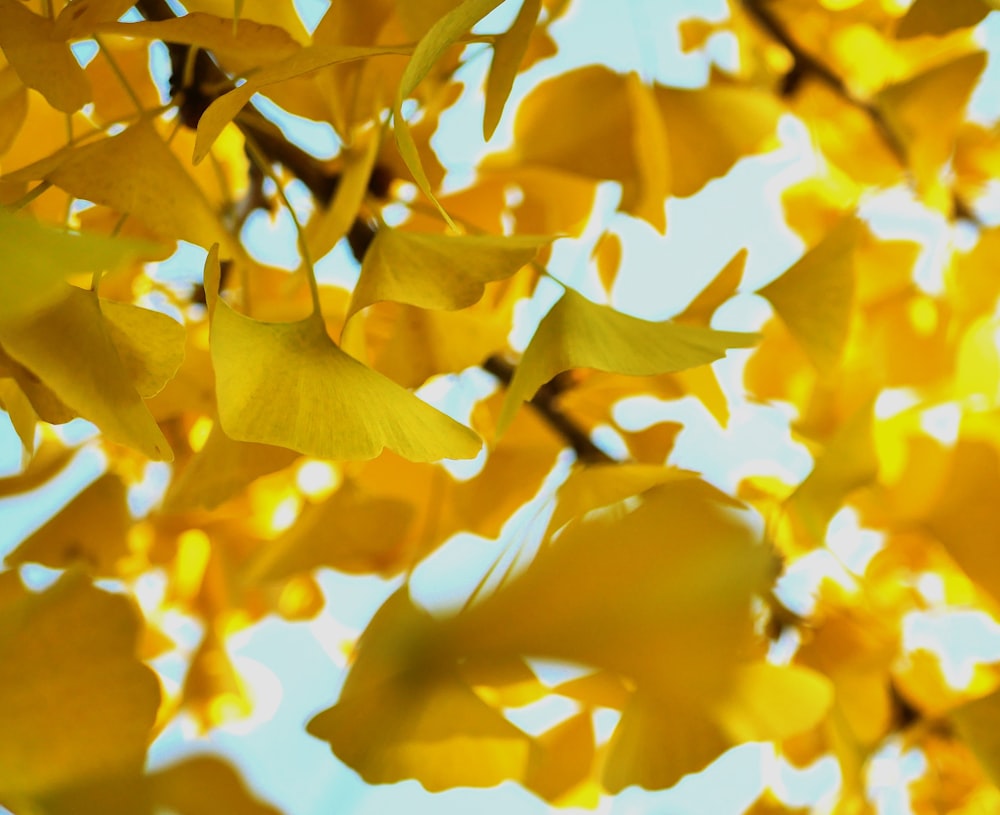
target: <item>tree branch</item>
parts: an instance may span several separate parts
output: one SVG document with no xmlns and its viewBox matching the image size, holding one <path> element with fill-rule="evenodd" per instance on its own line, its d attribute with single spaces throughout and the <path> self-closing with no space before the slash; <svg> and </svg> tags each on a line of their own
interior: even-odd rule
<svg viewBox="0 0 1000 815">
<path fill-rule="evenodd" d="M 611 463 L 615 461 L 612 457 L 595 445 L 588 434 L 556 406 L 557 397 L 564 389 L 558 386 L 558 377 L 542 387 L 529 402 L 545 422 L 571 446 L 580 461 L 591 463 Z M 498 355 L 492 355 L 483 362 L 481 366 L 484 370 L 496 377 L 505 387 L 509 385 L 513 377 L 514 367 L 510 362 Z"/>
</svg>

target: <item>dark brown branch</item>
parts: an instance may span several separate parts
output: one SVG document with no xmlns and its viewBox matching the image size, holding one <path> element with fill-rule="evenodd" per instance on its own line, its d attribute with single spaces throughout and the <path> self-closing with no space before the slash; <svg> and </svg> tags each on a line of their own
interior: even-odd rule
<svg viewBox="0 0 1000 815">
<path fill-rule="evenodd" d="M 572 448 L 580 461 L 591 463 L 610 463 L 614 461 L 612 457 L 595 445 L 587 433 L 573 422 L 556 404 L 557 397 L 564 390 L 553 381 L 539 389 L 529 403 L 552 429 L 565 439 Z M 483 369 L 497 378 L 504 386 L 508 386 L 513 378 L 514 366 L 505 359 L 497 355 L 492 355 L 481 364 Z"/>
<path fill-rule="evenodd" d="M 251 102 L 237 115 L 236 124 L 251 137 L 270 161 L 281 165 L 300 180 L 323 205 L 329 204 L 340 177 L 329 170 L 325 164 L 288 141 L 277 126 L 268 120 Z M 178 101 L 179 112 L 185 125 L 194 129 L 205 110 L 217 96 L 232 86 L 231 80 L 206 51 L 199 50 L 195 58 L 192 80 L 185 85 L 183 77 L 190 50 L 189 46 L 177 43 L 166 43 L 171 61 L 171 92 Z M 136 9 L 151 22 L 172 19 L 176 16 L 165 0 L 137 0 Z"/>
</svg>

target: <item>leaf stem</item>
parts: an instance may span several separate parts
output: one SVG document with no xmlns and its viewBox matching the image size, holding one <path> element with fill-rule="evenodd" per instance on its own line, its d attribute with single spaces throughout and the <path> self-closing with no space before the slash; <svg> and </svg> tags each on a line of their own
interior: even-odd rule
<svg viewBox="0 0 1000 815">
<path fill-rule="evenodd" d="M 142 104 L 136 92 L 129 82 L 117 61 L 99 35 L 95 33 L 93 37 L 98 46 L 99 50 L 107 61 L 118 81 L 136 108 L 141 116 L 144 112 Z"/>
<path fill-rule="evenodd" d="M 277 193 L 283 204 L 288 211 L 296 229 L 297 239 L 309 286 L 314 316 L 321 315 L 321 309 L 320 296 L 314 268 L 305 234 L 304 229 L 287 197 L 280 179 L 252 136 L 244 134 L 248 154 L 264 175 L 271 179 L 275 185 Z"/>
</svg>

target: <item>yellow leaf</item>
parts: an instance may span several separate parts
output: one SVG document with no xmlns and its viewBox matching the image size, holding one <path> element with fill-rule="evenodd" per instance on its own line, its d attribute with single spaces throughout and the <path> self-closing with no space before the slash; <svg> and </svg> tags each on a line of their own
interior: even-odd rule
<svg viewBox="0 0 1000 815">
<path fill-rule="evenodd" d="M 277 26 L 258 23 L 243 19 L 235 30 L 231 19 L 200 12 L 193 12 L 180 17 L 159 21 L 149 21 L 111 24 L 100 26 L 100 32 L 129 37 L 136 37 L 195 46 L 210 51 L 224 59 L 236 57 L 251 58 L 258 64 L 267 64 L 288 58 L 300 51 L 301 47 L 286 30 Z"/>
<path fill-rule="evenodd" d="M 66 113 L 77 111 L 91 100 L 91 88 L 84 71 L 77 61 L 64 38 L 60 36 L 53 21 L 34 13 L 18 0 L 0 0 L 0 48 L 25 85 L 39 91 L 53 107 Z"/>
<path fill-rule="evenodd" d="M 922 190 L 933 189 L 943 166 L 952 155 L 966 106 L 986 63 L 986 52 L 973 52 L 945 64 L 928 70 L 912 78 L 884 89 L 876 96 L 876 102 L 891 129 L 905 150 L 910 166 Z"/>
<path fill-rule="evenodd" d="M 535 256 L 539 247 L 548 243 L 550 238 L 523 236 L 470 236 L 423 234 L 384 227 L 379 229 L 365 256 L 349 310 L 349 316 L 373 303 L 386 300 L 406 303 L 428 309 L 461 309 L 476 303 L 483 295 L 485 283 L 510 277 Z"/>
<path fill-rule="evenodd" d="M 138 241 L 75 233 L 42 223 L 34 219 L 0 210 L 0 253 L 3 259 L 0 269 L 0 321 L 27 316 L 53 303 L 66 294 L 64 280 L 72 275 L 115 270 L 158 251 L 157 246 Z"/>
<path fill-rule="evenodd" d="M 78 565 L 90 572 L 102 575 L 114 575 L 117 562 L 128 554 L 128 533 L 131 523 L 125 485 L 119 477 L 113 474 L 104 474 L 88 486 L 38 530 L 24 540 L 6 559 L 7 564 L 38 563 L 52 568 L 63 569 Z"/>
<path fill-rule="evenodd" d="M 549 524 L 549 531 L 556 531 L 571 519 L 581 517 L 590 511 L 610 506 L 633 496 L 640 495 L 653 487 L 674 479 L 692 477 L 691 473 L 655 465 L 637 464 L 594 464 L 576 466 L 556 494 L 557 505 Z"/>
<path fill-rule="evenodd" d="M 977 439 L 960 439 L 953 450 L 946 480 L 926 519 L 927 527 L 938 538 L 965 573 L 995 599 L 1000 601 L 1000 559 L 994 557 L 992 544 L 994 532 L 1000 522 L 1000 506 L 995 499 L 996 490 L 1000 487 L 1000 457 L 992 443 Z"/>
<path fill-rule="evenodd" d="M 12 68 L 7 66 L 0 70 L 0 157 L 4 156 L 16 141 L 28 112 L 28 91 Z"/>
<path fill-rule="evenodd" d="M 140 632 L 138 616 L 126 598 L 95 589 L 81 573 L 69 573 L 40 595 L 23 591 L 0 609 L 0 796 L 36 795 L 91 778 L 127 770 L 140 771 L 161 695 L 155 674 L 134 656 Z"/>
<path fill-rule="evenodd" d="M 49 438 L 44 440 L 28 464 L 25 470 L 19 474 L 0 479 L 0 498 L 23 494 L 44 484 L 63 470 L 75 454 L 75 450 L 64 446 L 55 440 Z"/>
<path fill-rule="evenodd" d="M 234 441 L 225 434 L 216 422 L 213 426 L 204 445 L 172 480 L 163 500 L 164 512 L 177 512 L 195 508 L 213 509 L 237 494 L 258 478 L 285 468 L 298 458 L 297 453 L 281 447 Z"/>
<path fill-rule="evenodd" d="M 578 785 L 588 779 L 595 756 L 594 733 L 589 711 L 583 711 L 562 722 L 544 733 L 538 739 L 539 750 L 535 754 L 535 759 L 529 767 L 525 787 L 549 802 L 558 803 Z"/>
<path fill-rule="evenodd" d="M 307 224 L 305 231 L 311 257 L 317 259 L 322 258 L 346 235 L 357 217 L 368 190 L 368 186 L 380 147 L 381 133 L 377 130 L 366 134 L 358 134 L 353 145 L 344 147 L 342 154 L 343 164 L 337 189 L 332 204 Z"/>
<path fill-rule="evenodd" d="M 444 373 L 456 373 L 483 362 L 489 355 L 506 350 L 511 323 L 508 316 L 486 308 L 474 308 L 458 311 L 427 310 L 395 303 L 379 303 L 365 315 L 366 329 L 371 366 L 403 387 L 419 387 L 433 376 Z M 461 342 L 455 342 L 456 337 L 462 337 Z"/>
<path fill-rule="evenodd" d="M 420 400 L 408 391 L 347 355 L 328 337 L 322 317 L 318 314 L 294 323 L 262 323 L 239 314 L 220 299 L 213 305 L 211 351 L 216 380 L 219 417 L 223 431 L 235 440 L 283 446 L 318 458 L 365 460 L 378 456 L 385 447 L 413 461 L 433 461 L 445 458 L 471 458 L 476 456 L 482 443 L 473 432 Z M 212 253 L 206 263 L 206 290 L 217 291 L 219 275 L 217 254 Z"/>
<path fill-rule="evenodd" d="M 655 89 L 642 83 L 637 74 L 633 73 L 626 76 L 625 87 L 631 113 L 632 148 L 634 153 L 636 168 L 635 176 L 623 183 L 619 210 L 644 220 L 661 233 L 666 232 L 666 199 L 671 193 L 673 185 L 670 147 L 662 116 L 657 104 Z"/>
<path fill-rule="evenodd" d="M 115 21 L 135 4 L 129 0 L 71 0 L 63 8 L 56 19 L 55 28 L 57 34 L 67 40 L 83 38 L 97 29 L 100 24 Z"/>
<path fill-rule="evenodd" d="M 916 0 L 900 20 L 896 29 L 896 37 L 901 39 L 927 35 L 941 36 L 959 28 L 974 26 L 984 19 L 990 10 L 989 5 L 981 0 L 951 0 L 947 3 L 941 3 L 934 0 Z"/>
<path fill-rule="evenodd" d="M 622 261 L 622 244 L 621 239 L 616 233 L 605 232 L 595 247 L 593 254 L 597 269 L 598 276 L 605 291 L 610 295 Z"/>
<path fill-rule="evenodd" d="M 455 227 L 449 217 L 440 206 L 432 191 L 409 127 L 402 115 L 402 103 L 417 87 L 445 51 L 454 44 L 478 22 L 500 4 L 503 0 L 466 0 L 440 17 L 420 39 L 405 69 L 398 88 L 393 112 L 394 132 L 399 151 L 421 191 L 438 207 L 449 226 Z"/>
<path fill-rule="evenodd" d="M 656 790 L 671 787 L 685 775 L 702 770 L 732 745 L 731 741 L 713 720 L 704 708 L 687 700 L 665 698 L 637 691 L 630 699 L 609 744 L 602 781 L 608 792 L 616 794 L 628 786 L 637 785 L 645 789 Z"/>
<path fill-rule="evenodd" d="M 485 108 L 483 126 L 483 134 L 486 141 L 490 140 L 499 122 L 537 21 L 541 5 L 541 0 L 523 0 L 519 13 L 508 31 L 496 38 L 493 46 L 494 52 L 485 90 Z"/>
<path fill-rule="evenodd" d="M 277 809 L 260 801 L 248 790 L 244 781 L 232 766 L 217 756 L 201 755 L 187 758 L 149 775 L 146 780 L 152 799 L 161 806 L 185 815 L 212 815 L 223 812 L 227 815 L 281 815 Z"/>
<path fill-rule="evenodd" d="M 44 178 L 77 197 L 110 207 L 120 213 L 135 216 L 165 241 L 186 240 L 206 248 L 220 241 L 227 255 L 233 254 L 233 240 L 191 176 L 149 121 L 143 119 L 116 136 L 70 150 L 54 168 L 43 170 Z"/>
<path fill-rule="evenodd" d="M 772 559 L 753 531 L 742 523 L 736 503 L 704 482 L 692 478 L 672 481 L 645 492 L 635 509 L 622 517 L 601 514 L 575 521 L 544 546 L 531 564 L 490 596 L 444 623 L 443 638 L 459 653 L 533 656 L 559 659 L 617 672 L 658 695 L 709 698 L 725 690 L 749 634 L 749 597 L 766 582 Z"/>
<path fill-rule="evenodd" d="M 32 319 L 0 325 L 0 342 L 7 353 L 41 379 L 74 411 L 95 424 L 112 440 L 135 448 L 152 460 L 173 460 L 170 447 L 132 383 L 131 377 L 117 350 L 95 293 L 66 286 L 66 295 L 58 302 Z"/>
<path fill-rule="evenodd" d="M 316 71 L 327 66 L 390 54 L 411 54 L 410 47 L 375 46 L 369 47 L 333 45 L 329 46 L 314 46 L 303 48 L 289 57 L 256 72 L 245 83 L 214 100 L 205 111 L 199 121 L 193 159 L 194 164 L 199 164 L 207 155 L 224 127 L 229 124 L 251 97 L 263 88 Z"/>
<path fill-rule="evenodd" d="M 686 90 L 655 86 L 656 97 L 670 148 L 670 193 L 680 197 L 692 196 L 713 179 L 725 175 L 736 162 L 745 157 L 768 149 L 772 144 L 778 120 L 784 111 L 780 103 L 770 94 L 746 87 L 719 85 L 710 85 L 702 89 Z"/>
<path fill-rule="evenodd" d="M 831 371 L 839 362 L 848 336 L 854 289 L 853 255 L 861 227 L 852 217 L 843 221 L 777 279 L 757 292 L 767 299 L 821 374 Z"/>
<path fill-rule="evenodd" d="M 390 783 L 415 777 L 430 792 L 456 786 L 486 787 L 524 777 L 534 745 L 531 739 L 475 694 L 460 678 L 457 669 L 446 655 L 426 650 L 433 627 L 430 617 L 413 606 L 405 588 L 395 593 L 378 611 L 358 645 L 357 656 L 337 704 L 312 719 L 307 726 L 308 733 L 329 743 L 335 755 L 370 783 Z"/>
<path fill-rule="evenodd" d="M 961 738 L 972 750 L 986 774 L 995 785 L 1000 786 L 1000 691 L 983 698 L 972 701 L 953 711 L 950 717 L 954 723 Z"/>
<path fill-rule="evenodd" d="M 812 471 L 789 498 L 786 507 L 792 518 L 802 524 L 810 547 L 822 544 L 828 524 L 852 491 L 870 483 L 877 477 L 879 462 L 873 439 L 874 401 L 869 401 L 843 424 L 817 458 Z"/>
<path fill-rule="evenodd" d="M 800 666 L 779 666 L 764 662 L 757 662 L 740 669 L 731 693 L 714 711 L 724 729 L 737 744 L 747 741 L 780 741 L 813 728 L 820 723 L 831 707 L 834 693 L 832 683 L 822 674 Z"/>
<path fill-rule="evenodd" d="M 0 407 L 7 412 L 10 421 L 22 444 L 24 454 L 31 455 L 34 451 L 36 424 L 39 418 L 33 406 L 27 396 L 14 378 L 0 378 Z"/>
<path fill-rule="evenodd" d="M 524 354 L 510 385 L 499 425 L 501 429 L 508 425 L 521 402 L 532 398 L 540 386 L 561 372 L 579 367 L 632 375 L 646 375 L 673 372 L 709 363 L 724 356 L 728 348 L 751 347 L 757 340 L 756 334 L 716 331 L 700 327 L 679 325 L 671 322 L 654 323 L 630 316 L 591 302 L 568 288 L 562 297 L 543 319 Z"/>
<path fill-rule="evenodd" d="M 682 312 L 672 319 L 681 322 L 690 322 L 696 324 L 709 325 L 713 314 L 721 305 L 735 295 L 743 275 L 748 254 L 746 249 L 740 249 L 726 264 L 709 283 Z"/>
<path fill-rule="evenodd" d="M 123 364 L 137 392 L 144 398 L 155 396 L 176 373 L 184 359 L 185 335 L 184 327 L 167 315 L 130 304 L 107 300 L 101 300 L 101 311 L 105 319 L 109 335 L 114 343 Z"/>
<path fill-rule="evenodd" d="M 367 494 L 349 482 L 322 503 L 309 505 L 289 530 L 263 548 L 248 569 L 248 577 L 260 581 L 281 580 L 296 574 L 326 567 L 349 573 L 385 572 L 396 563 L 400 549 L 414 519 L 414 506 L 403 501 Z"/>
<path fill-rule="evenodd" d="M 417 45 L 404 72 L 397 95 L 397 108 L 413 91 L 448 47 L 454 44 L 478 22 L 500 4 L 501 0 L 465 0 L 461 4 L 446 13 L 432 25 Z"/>
</svg>

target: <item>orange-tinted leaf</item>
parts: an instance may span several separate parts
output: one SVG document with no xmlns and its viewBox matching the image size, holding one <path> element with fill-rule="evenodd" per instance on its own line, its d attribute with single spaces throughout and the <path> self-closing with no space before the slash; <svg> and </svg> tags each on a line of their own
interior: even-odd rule
<svg viewBox="0 0 1000 815">
<path fill-rule="evenodd" d="M 39 91 L 54 108 L 69 114 L 83 107 L 91 98 L 91 88 L 84 72 L 72 53 L 68 44 L 56 29 L 55 22 L 30 11 L 26 5 L 16 0 L 0 0 L 0 48 L 25 85 Z"/>
<path fill-rule="evenodd" d="M 6 559 L 8 564 L 37 563 L 54 568 L 63 569 L 76 565 L 97 574 L 114 576 L 116 563 L 128 553 L 128 533 L 131 523 L 126 497 L 126 486 L 118 476 L 106 473 L 86 488 L 38 530 L 24 540 Z"/>
<path fill-rule="evenodd" d="M 91 778 L 128 770 L 140 771 L 161 695 L 156 677 L 134 656 L 139 634 L 139 617 L 126 599 L 94 588 L 81 573 L 70 573 L 40 595 L 23 591 L 0 609 L 0 795 L 36 795 Z"/>
</svg>

